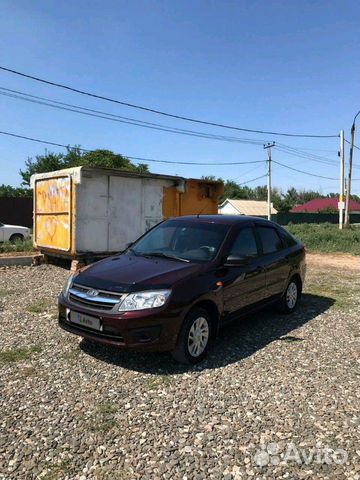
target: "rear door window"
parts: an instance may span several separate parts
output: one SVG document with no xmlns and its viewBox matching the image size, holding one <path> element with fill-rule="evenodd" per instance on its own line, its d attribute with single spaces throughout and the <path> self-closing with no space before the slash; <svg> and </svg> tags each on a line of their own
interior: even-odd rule
<svg viewBox="0 0 360 480">
<path fill-rule="evenodd" d="M 228 256 L 232 256 L 242 258 L 248 258 L 257 257 L 258 255 L 256 240 L 255 236 L 251 227 L 247 227 L 240 230 L 235 239 L 230 252 Z"/>
<path fill-rule="evenodd" d="M 283 249 L 282 241 L 281 241 L 280 237 L 275 228 L 271 227 L 257 227 L 257 231 L 259 235 L 261 242 L 264 254 L 274 253 Z"/>
</svg>

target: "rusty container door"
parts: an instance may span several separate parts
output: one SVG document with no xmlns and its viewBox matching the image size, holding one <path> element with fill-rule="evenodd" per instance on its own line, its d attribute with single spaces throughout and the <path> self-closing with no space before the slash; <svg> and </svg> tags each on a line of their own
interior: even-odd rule
<svg viewBox="0 0 360 480">
<path fill-rule="evenodd" d="M 64 176 L 54 177 L 44 179 L 35 180 L 34 211 L 34 223 L 35 227 L 34 236 L 34 242 L 37 247 L 68 252 L 71 250 L 71 179 L 69 175 Z"/>
</svg>

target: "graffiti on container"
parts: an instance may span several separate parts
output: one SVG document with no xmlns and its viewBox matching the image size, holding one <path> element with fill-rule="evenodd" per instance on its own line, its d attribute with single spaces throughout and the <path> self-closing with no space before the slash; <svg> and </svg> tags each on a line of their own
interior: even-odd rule
<svg viewBox="0 0 360 480">
<path fill-rule="evenodd" d="M 36 185 L 36 205 L 37 213 L 69 212 L 70 202 L 70 179 L 67 177 L 62 177 L 38 181 Z"/>
<path fill-rule="evenodd" d="M 44 246 L 66 250 L 69 248 L 70 236 L 70 179 L 67 177 L 61 177 L 37 181 L 36 186 L 36 241 L 39 246 Z"/>
</svg>

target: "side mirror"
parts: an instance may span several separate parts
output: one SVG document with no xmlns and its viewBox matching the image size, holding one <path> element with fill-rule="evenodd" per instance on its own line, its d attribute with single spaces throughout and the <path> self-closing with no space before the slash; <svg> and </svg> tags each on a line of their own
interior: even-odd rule
<svg viewBox="0 0 360 480">
<path fill-rule="evenodd" d="M 246 265 L 249 262 L 249 258 L 244 256 L 229 255 L 226 259 L 224 265 L 226 267 L 237 267 Z"/>
</svg>

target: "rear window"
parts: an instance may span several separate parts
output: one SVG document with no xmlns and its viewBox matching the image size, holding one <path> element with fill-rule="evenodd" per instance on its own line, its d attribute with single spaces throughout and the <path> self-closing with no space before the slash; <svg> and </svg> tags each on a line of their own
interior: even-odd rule
<svg viewBox="0 0 360 480">
<path fill-rule="evenodd" d="M 283 249 L 282 241 L 281 241 L 280 237 L 275 229 L 271 227 L 257 227 L 257 231 L 260 237 L 263 249 L 263 253 L 266 254 L 273 253 L 279 251 Z"/>
<path fill-rule="evenodd" d="M 297 244 L 297 242 L 296 240 L 289 232 L 282 228 L 280 228 L 279 227 L 278 232 L 283 242 L 285 247 L 288 248 L 293 246 Z"/>
</svg>

